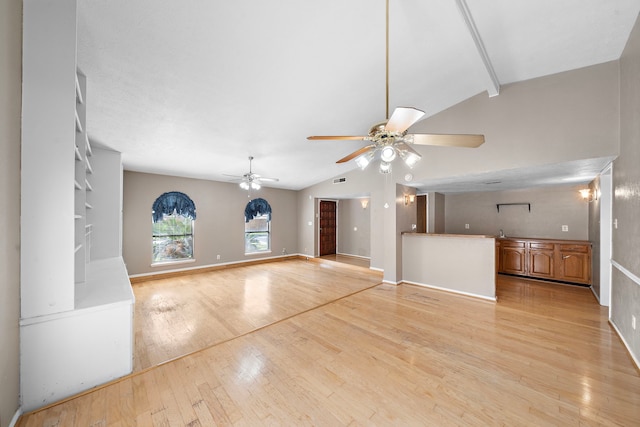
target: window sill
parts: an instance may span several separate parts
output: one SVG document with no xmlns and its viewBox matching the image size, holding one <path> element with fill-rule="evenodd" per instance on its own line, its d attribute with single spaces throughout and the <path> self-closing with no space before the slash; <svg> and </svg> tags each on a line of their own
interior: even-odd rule
<svg viewBox="0 0 640 427">
<path fill-rule="evenodd" d="M 149 266 L 153 267 L 157 267 L 168 266 L 172 265 L 181 264 L 193 263 L 197 260 L 195 259 L 183 259 L 185 260 L 167 261 L 153 263 Z"/>
</svg>

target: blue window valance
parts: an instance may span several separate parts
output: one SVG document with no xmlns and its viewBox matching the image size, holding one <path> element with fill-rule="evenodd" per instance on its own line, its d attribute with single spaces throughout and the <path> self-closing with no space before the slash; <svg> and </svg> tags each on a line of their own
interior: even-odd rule
<svg viewBox="0 0 640 427">
<path fill-rule="evenodd" d="M 153 214 L 153 222 L 157 222 L 163 220 L 163 214 L 169 215 L 176 214 L 191 218 L 192 220 L 196 220 L 196 208 L 194 202 L 184 193 L 175 191 L 164 193 L 156 199 L 152 206 Z"/>
<path fill-rule="evenodd" d="M 245 222 L 248 222 L 258 216 L 263 215 L 267 215 L 268 220 L 271 221 L 271 215 L 272 211 L 271 207 L 265 199 L 257 198 L 252 200 L 246 205 L 245 210 Z"/>
</svg>

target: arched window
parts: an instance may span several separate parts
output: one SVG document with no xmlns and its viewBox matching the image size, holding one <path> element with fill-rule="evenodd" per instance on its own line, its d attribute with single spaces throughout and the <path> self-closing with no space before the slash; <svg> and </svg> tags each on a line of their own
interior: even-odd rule
<svg viewBox="0 0 640 427">
<path fill-rule="evenodd" d="M 172 262 L 193 259 L 193 238 L 194 222 L 196 218 L 195 205 L 191 199 L 185 194 L 180 192 L 167 192 L 158 197 L 152 205 L 152 231 L 153 247 L 152 260 L 153 264 Z"/>
<path fill-rule="evenodd" d="M 265 252 L 270 252 L 270 235 L 271 207 L 267 201 L 261 198 L 257 198 L 250 201 L 245 208 L 245 254 Z"/>
</svg>

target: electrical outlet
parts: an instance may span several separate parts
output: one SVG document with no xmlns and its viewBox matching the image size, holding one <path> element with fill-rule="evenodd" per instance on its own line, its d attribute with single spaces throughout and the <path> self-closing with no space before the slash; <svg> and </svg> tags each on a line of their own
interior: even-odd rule
<svg viewBox="0 0 640 427">
<path fill-rule="evenodd" d="M 562 225 L 561 229 L 563 233 L 564 232 L 568 232 L 568 225 Z"/>
<path fill-rule="evenodd" d="M 220 261 L 221 257 L 218 253 L 217 258 L 218 261 L 219 259 Z"/>
<path fill-rule="evenodd" d="M 618 221 L 616 217 L 613 222 L 614 229 L 617 229 L 618 227 Z"/>
<path fill-rule="evenodd" d="M 636 316 L 634 315 L 632 315 L 632 329 L 635 330 L 636 330 Z"/>
<path fill-rule="evenodd" d="M 470 227 L 470 225 L 469 224 L 465 224 L 465 229 L 469 229 Z"/>
<path fill-rule="evenodd" d="M 417 225 L 416 224 L 412 224 L 411 227 L 412 230 L 416 230 L 417 229 Z"/>
</svg>

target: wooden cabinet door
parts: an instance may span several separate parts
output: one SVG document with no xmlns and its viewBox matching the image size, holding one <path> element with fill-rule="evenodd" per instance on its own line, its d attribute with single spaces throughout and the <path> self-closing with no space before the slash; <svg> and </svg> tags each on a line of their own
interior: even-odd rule
<svg viewBox="0 0 640 427">
<path fill-rule="evenodd" d="M 501 242 L 501 257 L 500 261 L 501 271 L 505 273 L 512 274 L 525 275 L 527 274 L 526 261 L 526 251 L 525 242 Z"/>
<path fill-rule="evenodd" d="M 529 261 L 528 268 L 529 266 L 528 272 L 529 276 L 543 278 L 554 279 L 554 245 L 550 243 L 545 243 L 531 242 L 530 244 L 528 260 Z"/>
<path fill-rule="evenodd" d="M 559 263 L 559 271 L 556 278 L 559 280 L 577 283 L 591 284 L 591 258 L 590 247 L 586 245 L 560 245 L 558 261 Z"/>
</svg>

